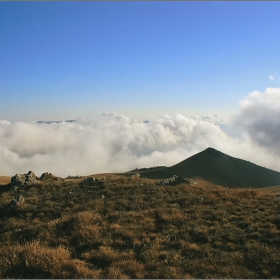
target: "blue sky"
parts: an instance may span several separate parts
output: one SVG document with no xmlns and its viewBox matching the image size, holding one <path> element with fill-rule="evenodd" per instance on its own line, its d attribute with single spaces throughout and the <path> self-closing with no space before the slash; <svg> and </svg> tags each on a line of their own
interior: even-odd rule
<svg viewBox="0 0 280 280">
<path fill-rule="evenodd" d="M 239 111 L 239 101 L 254 90 L 263 91 L 269 87 L 279 87 L 280 43 L 279 18 L 280 2 L 238 2 L 24 2 L 0 2 L 0 120 L 18 121 L 41 120 L 64 120 L 114 111 L 133 117 L 137 116 L 151 118 L 155 115 L 168 114 L 198 115 L 220 113 L 224 118 Z"/>
</svg>

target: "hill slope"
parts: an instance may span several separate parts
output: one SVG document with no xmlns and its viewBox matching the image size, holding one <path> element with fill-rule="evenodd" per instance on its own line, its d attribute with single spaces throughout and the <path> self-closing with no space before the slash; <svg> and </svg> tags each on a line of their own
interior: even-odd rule
<svg viewBox="0 0 280 280">
<path fill-rule="evenodd" d="M 249 187 L 258 188 L 276 185 L 280 185 L 280 173 L 257 165 L 241 159 L 235 158 L 216 150 L 212 148 L 207 148 L 207 149 L 190 157 L 183 161 L 170 167 L 164 167 L 155 169 L 140 171 L 141 177 L 154 178 L 167 178 L 175 174 L 179 175 L 186 178 L 195 178 L 199 177 L 219 185 L 226 185 L 232 187 Z"/>
<path fill-rule="evenodd" d="M 160 279 L 280 279 L 280 216 L 280 198 L 255 189 L 232 189 L 211 185 L 202 180 L 196 185 L 180 184 L 176 186 L 156 186 L 157 180 L 114 174 L 102 176 L 102 184 L 94 185 L 84 177 L 66 179 L 61 181 L 49 180 L 42 180 L 40 184 L 27 185 L 19 188 L 0 188 L 0 279 Z M 25 199 L 21 203 L 15 204 L 13 199 L 19 195 Z"/>
</svg>

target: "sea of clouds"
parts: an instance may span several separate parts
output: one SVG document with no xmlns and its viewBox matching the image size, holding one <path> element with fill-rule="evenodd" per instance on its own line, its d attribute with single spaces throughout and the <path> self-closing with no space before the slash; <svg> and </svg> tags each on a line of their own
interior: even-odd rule
<svg viewBox="0 0 280 280">
<path fill-rule="evenodd" d="M 269 88 L 262 92 L 255 91 L 240 101 L 240 110 L 231 120 L 226 130 L 219 115 L 208 115 L 198 118 L 177 114 L 172 116 L 164 115 L 156 120 L 147 122 L 142 120 L 132 119 L 117 113 L 107 113 L 91 118 L 82 117 L 72 122 L 58 122 L 54 123 L 34 122 L 18 122 L 12 123 L 5 120 L 0 120 L 0 175 L 12 176 L 17 173 L 26 173 L 31 169 L 38 175 L 48 171 L 58 176 L 65 177 L 69 175 L 85 175 L 109 172 L 123 172 L 138 168 L 162 165 L 171 166 L 209 147 L 214 148 L 232 156 L 247 160 L 274 170 L 280 171 L 280 88 Z M 230 131 L 239 131 L 238 135 L 230 132 Z"/>
</svg>

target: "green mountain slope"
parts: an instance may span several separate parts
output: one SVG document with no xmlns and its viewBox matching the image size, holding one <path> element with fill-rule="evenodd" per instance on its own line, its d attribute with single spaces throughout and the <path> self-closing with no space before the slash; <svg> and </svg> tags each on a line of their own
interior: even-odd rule
<svg viewBox="0 0 280 280">
<path fill-rule="evenodd" d="M 280 173 L 257 165 L 247 161 L 233 157 L 211 148 L 207 148 L 207 149 L 190 157 L 183 161 L 170 167 L 164 167 L 155 169 L 140 171 L 141 177 L 154 178 L 167 178 L 175 174 L 179 175 L 186 178 L 192 178 L 199 177 L 209 181 L 215 184 L 226 185 L 232 187 L 247 187 L 258 188 L 276 185 L 280 185 Z"/>
</svg>

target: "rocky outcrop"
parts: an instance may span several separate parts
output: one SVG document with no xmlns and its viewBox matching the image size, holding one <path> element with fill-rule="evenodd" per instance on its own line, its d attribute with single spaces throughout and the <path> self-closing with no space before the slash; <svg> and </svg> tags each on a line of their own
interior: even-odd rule
<svg viewBox="0 0 280 280">
<path fill-rule="evenodd" d="M 17 174 L 11 178 L 11 184 L 16 185 L 24 185 L 26 181 L 26 174 Z"/>
<path fill-rule="evenodd" d="M 163 180 L 159 182 L 157 182 L 157 185 L 163 185 L 161 186 L 168 185 L 173 185 L 171 186 L 177 185 L 183 183 L 191 185 L 195 185 L 198 183 L 196 182 L 195 182 L 189 179 L 185 179 L 182 177 L 177 175 L 173 175 L 171 178 Z"/>
<path fill-rule="evenodd" d="M 36 175 L 33 171 L 30 171 L 26 174 L 17 174 L 11 178 L 11 184 L 16 186 L 31 185 L 37 183 L 39 183 L 38 179 Z"/>
<path fill-rule="evenodd" d="M 46 172 L 42 174 L 40 178 L 41 181 L 64 181 L 64 179 L 56 176 L 51 173 L 47 172 Z"/>
<path fill-rule="evenodd" d="M 43 180 L 54 179 L 55 177 L 52 173 L 46 172 L 44 173 L 40 176 L 40 180 Z"/>
<path fill-rule="evenodd" d="M 52 173 L 46 172 L 41 175 L 39 179 L 33 171 L 30 171 L 26 174 L 17 174 L 11 178 L 11 183 L 12 187 L 18 186 L 19 187 L 29 185 L 36 184 L 47 181 L 64 181 L 64 179 L 53 175 Z"/>
</svg>

